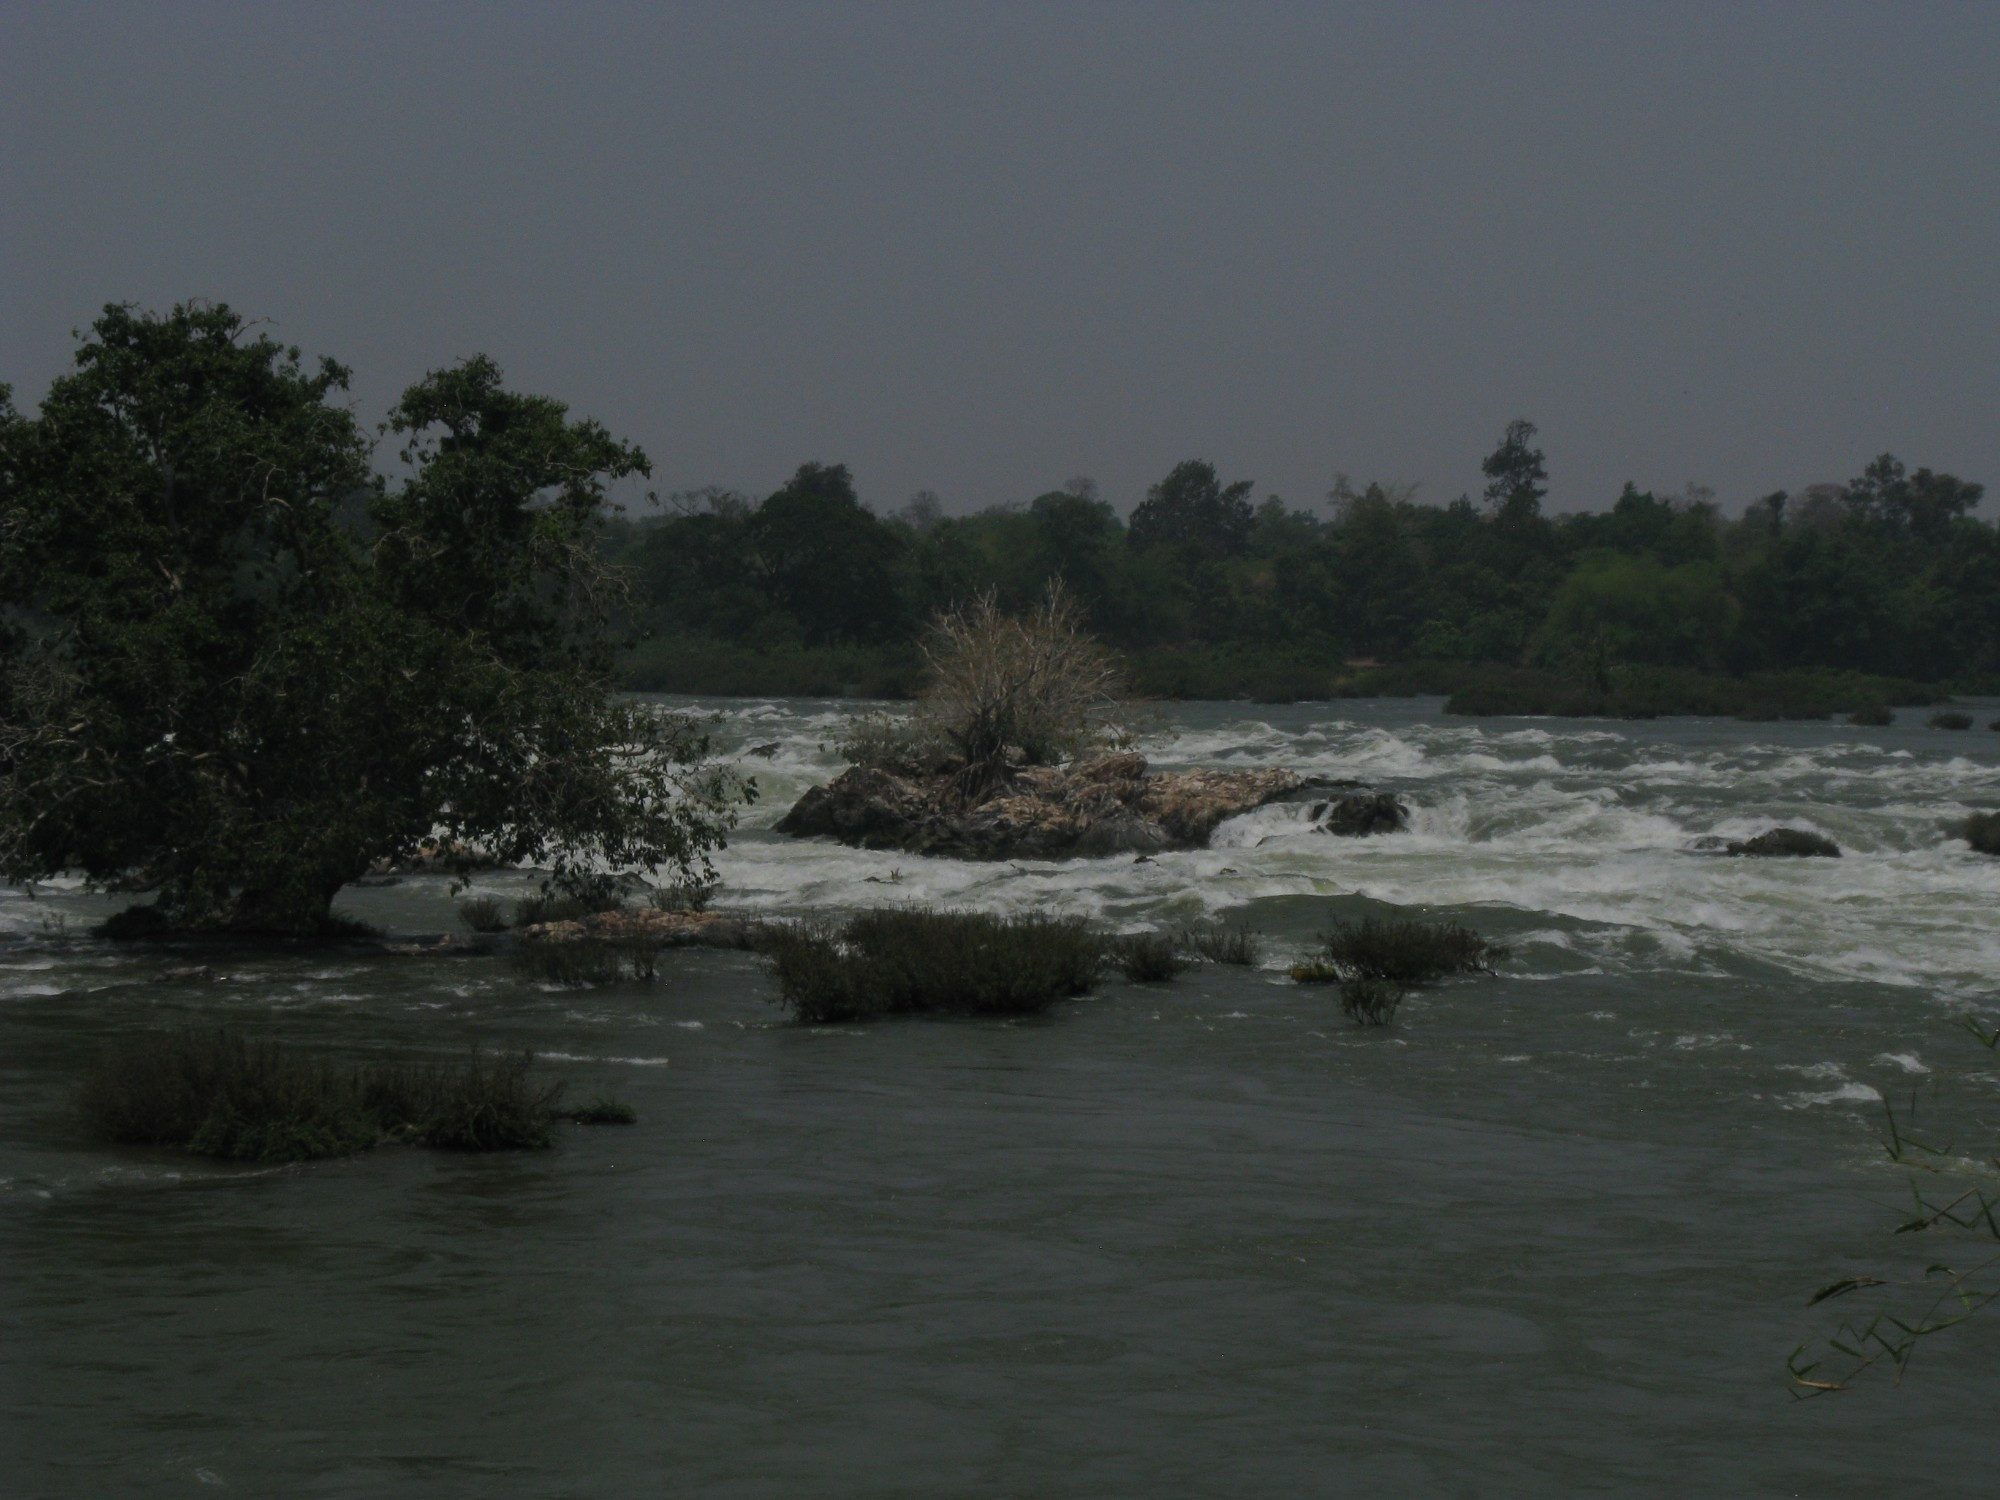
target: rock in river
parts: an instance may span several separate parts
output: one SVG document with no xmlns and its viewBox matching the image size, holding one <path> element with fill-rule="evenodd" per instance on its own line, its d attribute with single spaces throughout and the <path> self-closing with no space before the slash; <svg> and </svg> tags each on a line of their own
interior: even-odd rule
<svg viewBox="0 0 2000 1500">
<path fill-rule="evenodd" d="M 1321 832 L 1346 837 L 1359 837 L 1407 830 L 1408 808 L 1392 793 L 1359 791 L 1314 806 L 1311 817 Z"/>
<path fill-rule="evenodd" d="M 1724 852 L 1730 855 L 1746 856 L 1839 857 L 1842 852 L 1832 840 L 1810 831 L 1778 826 L 1750 839 L 1726 843 Z"/>
<path fill-rule="evenodd" d="M 1151 772 L 1143 755 L 1126 752 L 1056 767 L 1016 767 L 982 799 L 961 806 L 948 776 L 906 776 L 875 767 L 853 767 L 829 784 L 809 790 L 776 826 L 778 831 L 796 836 L 828 836 L 856 846 L 971 858 L 1096 856 L 1202 846 L 1222 820 L 1295 794 L 1311 782 L 1289 770 Z"/>
</svg>

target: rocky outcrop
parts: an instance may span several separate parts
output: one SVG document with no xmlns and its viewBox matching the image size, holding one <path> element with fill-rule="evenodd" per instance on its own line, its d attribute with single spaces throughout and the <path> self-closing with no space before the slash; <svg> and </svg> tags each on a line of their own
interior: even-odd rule
<svg viewBox="0 0 2000 1500">
<path fill-rule="evenodd" d="M 1359 837 L 1406 831 L 1408 822 L 1408 808 L 1392 793 L 1357 791 L 1314 806 L 1310 815 L 1318 831 L 1344 837 Z"/>
<path fill-rule="evenodd" d="M 1840 857 L 1841 851 L 1835 841 L 1810 831 L 1778 826 L 1748 840 L 1727 842 L 1722 851 L 1728 855 L 1770 857 Z"/>
<path fill-rule="evenodd" d="M 776 826 L 778 831 L 800 837 L 825 836 L 863 847 L 972 858 L 1100 856 L 1199 847 L 1225 819 L 1295 794 L 1313 783 L 1289 770 L 1152 772 L 1142 755 L 1121 752 L 1067 766 L 1015 768 L 980 801 L 960 807 L 949 777 L 907 777 L 874 767 L 853 767 L 828 785 L 809 790 Z"/>
</svg>

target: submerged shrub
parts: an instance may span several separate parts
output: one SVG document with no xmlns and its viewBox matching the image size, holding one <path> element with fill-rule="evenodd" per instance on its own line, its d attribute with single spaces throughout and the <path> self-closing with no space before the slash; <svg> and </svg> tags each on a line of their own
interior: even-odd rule
<svg viewBox="0 0 2000 1500">
<path fill-rule="evenodd" d="M 1292 977 L 1300 983 L 1328 983 L 1354 979 L 1384 980 L 1407 986 L 1421 985 L 1458 973 L 1491 973 L 1493 963 L 1508 956 L 1508 950 L 1459 924 L 1418 920 L 1392 920 L 1369 917 L 1353 923 L 1337 923 L 1323 938 L 1320 953 L 1292 970 Z"/>
<path fill-rule="evenodd" d="M 551 1144 L 554 1106 L 564 1089 L 561 1082 L 538 1086 L 528 1078 L 534 1056 L 525 1051 L 487 1059 L 475 1052 L 463 1065 L 410 1065 L 367 1069 L 361 1082 L 370 1107 L 388 1131 L 420 1144 L 446 1149 L 477 1151 L 542 1148 Z"/>
<path fill-rule="evenodd" d="M 656 977 L 659 941 L 646 937 L 601 937 L 587 934 L 573 937 L 523 937 L 508 954 L 509 964 L 518 975 L 545 982 L 578 987 L 612 983 L 626 976 L 647 981 Z"/>
<path fill-rule="evenodd" d="M 1878 703 L 1866 706 L 1850 715 L 1848 721 L 1851 725 L 1867 727 L 1884 727 L 1894 724 L 1895 714 L 1887 705 Z"/>
<path fill-rule="evenodd" d="M 113 1046 L 87 1074 L 77 1093 L 76 1106 L 94 1135 L 114 1143 L 180 1146 L 199 1154 L 240 1161 L 279 1162 L 348 1154 L 372 1144 L 381 1131 L 364 1105 L 356 1077 L 325 1062 L 289 1054 L 269 1041 L 252 1041 L 226 1031 L 190 1031 L 134 1037 Z"/>
<path fill-rule="evenodd" d="M 1033 914 L 1006 917 L 905 908 L 864 911 L 840 926 L 805 924 L 766 927 L 758 941 L 779 987 L 781 1000 L 801 1022 L 832 1022 L 923 1012 L 971 1015 L 1023 1015 L 1041 1012 L 1060 1000 L 1093 989 L 1103 960 L 1104 944 L 1080 919 Z"/>
<path fill-rule="evenodd" d="M 1189 926 L 1182 929 L 1179 939 L 1183 950 L 1206 962 L 1242 966 L 1255 966 L 1260 956 L 1260 947 L 1257 934 L 1246 926 Z"/>
<path fill-rule="evenodd" d="M 1952 711 L 1934 714 L 1929 721 L 1930 727 L 1943 730 L 1961 731 L 1972 729 L 1974 721 L 1970 715 L 1960 712 Z"/>
<path fill-rule="evenodd" d="M 1189 967 L 1190 963 L 1176 937 L 1165 933 L 1143 933 L 1124 936 L 1111 940 L 1106 947 L 1107 958 L 1131 981 L 1137 983 L 1168 982 Z"/>
<path fill-rule="evenodd" d="M 476 933 L 495 933 L 507 930 L 509 924 L 505 910 L 498 900 L 488 895 L 470 899 L 460 904 L 458 911 L 459 919 L 464 926 Z"/>
<path fill-rule="evenodd" d="M 105 1053 L 80 1084 L 75 1103 L 90 1132 L 114 1143 L 172 1146 L 226 1160 L 274 1163 L 352 1154 L 392 1137 L 449 1149 L 498 1150 L 548 1146 L 562 1083 L 538 1084 L 530 1078 L 533 1056 L 525 1052 L 487 1059 L 475 1052 L 464 1064 L 343 1067 L 224 1030 L 193 1030 L 131 1038 Z M 613 1118 L 592 1108 L 565 1116 L 587 1122 Z M 604 1100 L 597 1103 L 607 1112 L 623 1108 Z"/>
<path fill-rule="evenodd" d="M 1354 976 L 1339 981 L 1340 1002 L 1343 1013 L 1358 1026 L 1379 1026 L 1389 1024 L 1406 993 L 1405 987 L 1391 980 L 1364 976 Z"/>
</svg>

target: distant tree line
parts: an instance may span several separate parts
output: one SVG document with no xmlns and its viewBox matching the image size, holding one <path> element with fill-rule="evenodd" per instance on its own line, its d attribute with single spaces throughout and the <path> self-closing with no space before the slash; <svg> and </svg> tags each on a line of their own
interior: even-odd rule
<svg viewBox="0 0 2000 1500">
<path fill-rule="evenodd" d="M 1490 663 L 1545 667 L 1597 678 L 1624 664 L 1731 672 L 1834 668 L 1926 680 L 2000 677 L 2000 530 L 1976 517 L 1982 486 L 1882 455 L 1853 480 L 1765 496 L 1731 519 L 1700 489 L 1665 498 L 1628 485 L 1606 511 L 1545 515 L 1547 468 L 1532 423 L 1515 421 L 1483 464 L 1485 492 L 1443 505 L 1419 504 L 1409 486 L 1337 480 L 1326 515 L 1252 497 L 1251 481 L 1226 482 L 1208 462 L 1184 461 L 1151 488 L 1126 521 L 1082 479 L 1027 502 L 949 518 L 927 493 L 885 518 L 861 504 L 846 466 L 809 463 L 763 501 L 716 489 L 677 494 L 670 514 L 615 525 L 606 542 L 633 578 L 633 623 L 656 636 L 765 652 L 906 644 L 936 612 L 989 592 L 1004 608 L 1027 609 L 1060 577 L 1102 637 L 1133 652 L 1205 646 L 1348 660 Z"/>
</svg>

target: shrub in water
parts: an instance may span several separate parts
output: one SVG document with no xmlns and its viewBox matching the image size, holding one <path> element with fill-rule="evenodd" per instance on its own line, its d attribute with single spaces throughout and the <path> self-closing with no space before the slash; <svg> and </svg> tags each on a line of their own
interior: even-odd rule
<svg viewBox="0 0 2000 1500">
<path fill-rule="evenodd" d="M 644 937 L 609 938 L 586 935 L 569 938 L 526 937 L 517 942 L 508 955 L 510 966 L 520 975 L 545 982 L 573 986 L 588 986 L 615 982 L 629 973 L 633 979 L 649 980 L 655 977 L 659 942 Z"/>
<path fill-rule="evenodd" d="M 908 908 L 868 910 L 838 927 L 805 924 L 766 928 L 758 943 L 779 986 L 781 1000 L 801 1022 L 833 1022 L 921 1012 L 979 1015 L 1030 1015 L 1094 987 L 1104 956 L 1104 942 L 1079 919 L 1033 914 L 1009 917 Z"/>
<path fill-rule="evenodd" d="M 363 1074 L 362 1087 L 370 1108 L 388 1131 L 437 1148 L 476 1151 L 542 1148 L 551 1143 L 555 1104 L 564 1089 L 560 1082 L 540 1086 L 528 1078 L 533 1054 L 524 1052 L 487 1059 L 476 1053 L 460 1066 L 425 1065 L 373 1068 Z"/>
<path fill-rule="evenodd" d="M 1937 729 L 1959 731 L 1972 729 L 1973 720 L 1970 715 L 1960 712 L 1942 712 L 1932 716 L 1929 721 L 1930 727 Z"/>
<path fill-rule="evenodd" d="M 131 1038 L 114 1046 L 85 1077 L 75 1101 L 88 1127 L 101 1139 L 117 1143 L 181 1146 L 200 1154 L 241 1161 L 278 1162 L 347 1154 L 370 1145 L 380 1133 L 352 1074 L 315 1060 L 290 1055 L 272 1043 L 251 1041 L 224 1031 L 188 1031 Z"/>
<path fill-rule="evenodd" d="M 509 925 L 506 914 L 500 902 L 493 897 L 482 896 L 470 899 L 460 904 L 458 914 L 462 924 L 474 933 L 496 933 L 506 930 Z"/>
<path fill-rule="evenodd" d="M 1190 926 L 1182 930 L 1179 941 L 1185 951 L 1207 962 L 1252 967 L 1259 961 L 1260 949 L 1256 933 L 1244 926 L 1221 927 L 1217 926 L 1198 927 Z"/>
<path fill-rule="evenodd" d="M 1162 933 L 1142 933 L 1115 938 L 1106 945 L 1107 957 L 1131 982 L 1148 983 L 1169 981 L 1190 966 L 1178 940 L 1173 935 Z"/>
<path fill-rule="evenodd" d="M 563 921 L 577 921 L 593 913 L 594 908 L 574 895 L 541 892 L 521 898 L 515 905 L 513 925 L 518 928 Z"/>
<path fill-rule="evenodd" d="M 1386 979 L 1359 976 L 1342 979 L 1339 984 L 1340 1003 L 1344 1014 L 1358 1026 L 1382 1026 L 1391 1021 L 1406 992 L 1404 986 Z"/>
<path fill-rule="evenodd" d="M 217 1030 L 148 1035 L 123 1042 L 105 1054 L 80 1085 L 75 1101 L 87 1127 L 100 1139 L 127 1144 L 165 1145 L 229 1160 L 271 1163 L 353 1154 L 391 1136 L 450 1149 L 491 1150 L 548 1146 L 562 1084 L 538 1085 L 528 1077 L 533 1057 L 526 1052 L 487 1060 L 476 1053 L 461 1066 L 416 1065 L 345 1068 L 287 1051 L 278 1045 Z M 613 1120 L 624 1106 L 603 1100 L 563 1117 L 590 1123 Z"/>
<path fill-rule="evenodd" d="M 1506 948 L 1488 942 L 1473 930 L 1453 923 L 1370 918 L 1353 923 L 1338 923 L 1323 939 L 1321 953 L 1292 971 L 1292 978 L 1303 983 L 1328 983 L 1351 979 L 1377 979 L 1412 987 L 1458 973 L 1492 973 L 1492 964 L 1508 955 Z"/>
<path fill-rule="evenodd" d="M 1893 724 L 1895 720 L 1894 712 L 1886 705 L 1874 704 L 1860 709 L 1849 716 L 1848 722 L 1853 725 L 1867 727 L 1885 727 Z"/>
</svg>

